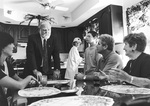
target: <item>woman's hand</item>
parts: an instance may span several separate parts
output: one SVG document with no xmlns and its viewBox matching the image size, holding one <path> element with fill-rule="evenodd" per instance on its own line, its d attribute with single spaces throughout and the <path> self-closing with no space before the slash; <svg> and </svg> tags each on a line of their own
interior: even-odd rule
<svg viewBox="0 0 150 106">
<path fill-rule="evenodd" d="M 31 75 L 27 76 L 28 80 L 29 78 L 28 85 L 26 86 L 32 87 L 40 84 L 40 83 L 36 78 Z"/>
<path fill-rule="evenodd" d="M 114 78 L 118 80 L 123 81 L 130 82 L 130 75 L 124 71 L 119 69 L 117 69 L 113 68 L 109 70 L 109 75 Z"/>
</svg>

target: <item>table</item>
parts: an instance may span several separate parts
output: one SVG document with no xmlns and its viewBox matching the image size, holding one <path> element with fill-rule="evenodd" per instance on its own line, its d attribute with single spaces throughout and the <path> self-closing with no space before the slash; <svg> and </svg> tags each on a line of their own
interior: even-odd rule
<svg viewBox="0 0 150 106">
<path fill-rule="evenodd" d="M 66 64 L 61 64 L 60 67 L 61 65 L 61 69 L 66 69 Z M 83 69 L 84 67 L 83 63 L 82 65 L 81 63 L 78 67 L 79 69 Z"/>
<path fill-rule="evenodd" d="M 116 102 L 112 105 L 115 106 L 141 106 L 141 102 L 143 106 L 150 106 L 150 103 L 146 104 L 143 105 L 143 102 L 146 102 L 148 98 L 149 101 L 150 99 L 150 95 L 143 95 L 139 94 L 135 95 L 127 94 L 121 94 L 115 93 L 108 91 L 102 90 L 100 87 L 106 84 L 105 81 L 74 81 L 74 84 L 70 84 L 73 85 L 72 88 L 74 87 L 78 87 L 79 91 L 76 93 L 72 93 L 68 94 L 66 93 L 62 93 L 55 95 L 47 97 L 41 98 L 42 97 L 36 98 L 28 98 L 28 104 L 29 104 L 38 100 L 49 98 L 54 98 L 68 96 L 87 95 L 91 95 L 104 96 L 113 98 L 114 102 Z M 68 89 L 71 87 L 67 85 L 69 84 L 62 84 L 60 85 L 47 85 L 49 86 L 53 86 L 61 90 Z M 129 102 L 135 99 L 136 98 L 142 97 L 144 96 L 148 96 L 147 99 L 143 99 L 139 101 L 140 100 L 131 102 Z M 130 105 L 133 103 L 138 103 L 139 105 L 135 104 L 137 105 Z M 123 105 L 123 103 L 126 104 L 130 104 L 128 105 Z"/>
<path fill-rule="evenodd" d="M 141 105 L 146 106 L 150 106 L 150 102 L 148 103 L 142 103 L 145 102 L 148 100 L 149 102 L 150 98 L 150 95 L 146 95 L 138 94 L 134 95 L 128 94 L 120 94 L 112 92 L 106 91 L 101 89 L 100 86 L 106 85 L 105 84 L 105 82 L 101 81 L 77 81 L 76 84 L 76 86 L 81 88 L 83 90 L 79 93 L 81 93 L 81 95 L 96 95 L 109 97 L 113 98 L 113 99 L 115 103 L 114 102 L 113 106 L 143 106 Z M 135 100 L 137 100 L 135 99 L 140 97 L 140 98 L 145 97 L 147 98 L 145 99 L 140 99 L 136 101 L 132 101 Z"/>
</svg>

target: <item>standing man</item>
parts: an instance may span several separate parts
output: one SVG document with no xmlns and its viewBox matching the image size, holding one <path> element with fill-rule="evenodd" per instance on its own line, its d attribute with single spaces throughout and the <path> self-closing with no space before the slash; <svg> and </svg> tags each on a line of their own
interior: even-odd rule
<svg viewBox="0 0 150 106">
<path fill-rule="evenodd" d="M 79 73 L 74 77 L 77 79 L 84 79 L 82 78 L 84 77 L 85 80 L 85 77 L 83 76 L 86 76 L 86 75 L 90 76 L 93 75 L 93 74 L 96 70 L 96 68 L 98 64 L 99 60 L 102 56 L 102 55 L 97 52 L 98 35 L 95 31 L 94 31 L 91 31 L 87 32 L 87 33 L 84 39 L 85 39 L 89 46 L 85 49 L 85 60 L 84 69 L 84 73 Z"/>
<path fill-rule="evenodd" d="M 39 27 L 39 33 L 37 34 L 30 35 L 28 38 L 27 48 L 26 52 L 27 56 L 27 59 L 24 72 L 24 75 L 30 75 L 28 74 L 34 75 L 38 77 L 42 76 L 42 74 L 46 74 L 49 79 L 55 79 L 59 78 L 60 74 L 60 65 L 59 50 L 57 40 L 55 37 L 56 36 L 51 35 L 51 26 L 49 22 L 50 21 L 43 21 L 39 24 L 38 29 Z M 51 57 L 53 57 L 54 63 L 54 71 L 50 68 L 52 68 L 52 62 Z"/>
<path fill-rule="evenodd" d="M 88 44 L 90 46 L 86 48 L 85 53 L 85 61 L 84 70 L 86 75 L 94 74 L 92 73 L 95 72 L 96 67 L 100 58 L 102 57 L 100 56 L 102 55 L 98 54 L 97 50 L 97 46 L 96 48 L 98 41 L 98 34 L 94 31 L 90 31 L 86 34 L 85 39 Z"/>
</svg>

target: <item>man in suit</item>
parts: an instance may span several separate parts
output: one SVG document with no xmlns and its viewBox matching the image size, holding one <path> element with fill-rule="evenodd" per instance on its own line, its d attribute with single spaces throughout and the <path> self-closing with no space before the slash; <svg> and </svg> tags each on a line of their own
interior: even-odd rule
<svg viewBox="0 0 150 106">
<path fill-rule="evenodd" d="M 25 66 L 24 75 L 28 75 L 29 74 L 34 75 L 38 77 L 41 77 L 43 73 L 44 74 L 47 75 L 49 79 L 53 79 L 53 78 L 57 79 L 60 75 L 60 64 L 59 49 L 57 41 L 58 40 L 54 37 L 56 36 L 51 35 L 51 26 L 49 22 L 50 21 L 43 21 L 39 24 L 38 29 L 39 27 L 39 33 L 37 34 L 30 35 L 28 38 L 28 40 L 26 52 L 27 60 Z M 45 69 L 43 71 L 44 63 L 44 56 L 43 52 L 44 46 L 44 39 L 47 43 L 46 45 L 47 50 L 48 68 L 47 72 Z M 50 57 L 53 57 L 54 65 L 54 70 L 52 70 L 52 58 Z"/>
</svg>

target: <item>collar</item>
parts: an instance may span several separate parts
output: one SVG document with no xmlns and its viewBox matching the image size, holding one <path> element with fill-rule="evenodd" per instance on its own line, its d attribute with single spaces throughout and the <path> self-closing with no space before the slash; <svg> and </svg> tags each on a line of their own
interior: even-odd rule
<svg viewBox="0 0 150 106">
<path fill-rule="evenodd" d="M 136 57 L 134 58 L 131 59 L 134 60 L 135 60 L 139 58 L 140 57 L 142 57 L 140 56 L 144 53 L 143 52 L 135 54 Z"/>
<path fill-rule="evenodd" d="M 41 40 L 44 41 L 44 38 L 40 36 Z M 47 40 L 47 39 L 46 38 L 46 40 Z"/>
<path fill-rule="evenodd" d="M 137 58 L 133 59 L 130 60 L 134 61 L 140 58 L 144 53 L 142 52 Z"/>
<path fill-rule="evenodd" d="M 104 56 L 103 54 L 103 60 L 107 60 L 105 59 L 109 58 L 110 55 L 116 52 L 112 51 L 109 51 L 111 52 L 107 52 Z"/>
<path fill-rule="evenodd" d="M 43 38 L 41 35 L 40 36 L 42 40 L 46 39 L 47 40 L 50 38 L 50 35 L 49 36 L 46 36 L 46 38 Z M 40 34 L 40 33 L 39 33 Z"/>
</svg>

